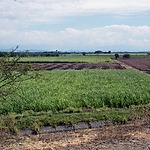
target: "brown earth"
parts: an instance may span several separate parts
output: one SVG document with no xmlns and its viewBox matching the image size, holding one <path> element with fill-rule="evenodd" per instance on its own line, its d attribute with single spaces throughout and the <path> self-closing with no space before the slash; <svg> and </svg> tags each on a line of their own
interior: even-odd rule
<svg viewBox="0 0 150 150">
<path fill-rule="evenodd" d="M 124 69 L 133 68 L 137 69 L 141 71 L 143 71 L 150 74 L 150 58 L 132 58 L 128 59 L 119 59 L 117 60 L 113 63 L 32 63 L 33 68 L 36 70 L 65 70 L 72 69 L 76 70 L 89 69 Z"/>
<path fill-rule="evenodd" d="M 139 69 L 137 70 L 143 71 L 150 74 L 150 58 L 132 58 L 128 59 L 120 59 L 118 60 L 128 65 L 133 67 L 134 68 Z"/>
<path fill-rule="evenodd" d="M 37 70 L 42 70 L 40 69 L 49 70 L 57 70 L 55 69 L 61 70 L 65 70 L 72 69 L 76 70 L 89 69 L 124 69 L 126 68 L 122 66 L 118 63 L 32 63 L 34 69 Z"/>
<path fill-rule="evenodd" d="M 145 123 L 137 122 L 133 124 L 123 125 L 119 125 L 107 127 L 93 129 L 89 129 L 73 131 L 65 132 L 61 132 L 45 134 L 33 135 L 24 136 L 2 135 L 1 133 L 0 140 L 0 150 L 81 150 L 132 150 L 149 150 L 150 148 L 150 123 Z"/>
</svg>

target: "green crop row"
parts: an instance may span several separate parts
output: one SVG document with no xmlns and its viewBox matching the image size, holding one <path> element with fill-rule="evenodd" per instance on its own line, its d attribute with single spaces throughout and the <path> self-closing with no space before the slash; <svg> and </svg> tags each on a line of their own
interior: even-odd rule
<svg viewBox="0 0 150 150">
<path fill-rule="evenodd" d="M 86 110 L 91 109 L 95 109 L 103 107 L 118 108 L 130 107 L 131 105 L 135 105 L 146 104 L 150 103 L 150 76 L 146 74 L 137 71 L 129 70 L 77 70 L 54 70 L 52 71 L 43 71 L 39 72 L 40 76 L 34 79 L 27 80 L 21 83 L 18 90 L 14 93 L 4 98 L 0 97 L 0 114 L 7 114 L 10 112 L 21 113 L 25 111 L 31 110 L 35 112 L 46 111 L 59 112 L 64 111 L 71 108 L 74 110 L 84 109 Z"/>
</svg>

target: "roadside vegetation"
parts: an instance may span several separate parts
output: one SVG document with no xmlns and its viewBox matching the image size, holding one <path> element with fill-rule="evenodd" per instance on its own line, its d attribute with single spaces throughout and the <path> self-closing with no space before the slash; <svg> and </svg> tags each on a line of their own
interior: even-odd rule
<svg viewBox="0 0 150 150">
<path fill-rule="evenodd" d="M 85 122 L 103 120 L 108 120 L 115 124 L 116 123 L 125 123 L 130 120 L 144 116 L 148 116 L 150 113 L 150 76 L 141 72 L 133 70 L 99 70 L 84 69 L 82 70 L 67 70 L 37 71 L 40 76 L 26 80 L 27 76 L 26 74 L 19 77 L 19 87 L 11 94 L 4 95 L 0 97 L 0 130 L 9 131 L 17 133 L 23 128 L 31 128 L 34 130 L 38 131 L 41 126 L 53 126 L 65 124 L 73 124 L 79 122 Z M 55 61 L 66 62 L 64 61 L 73 62 L 105 62 L 110 63 L 114 61 L 108 56 L 90 55 L 66 55 L 68 56 L 50 57 L 27 57 L 21 58 L 21 61 L 32 62 L 40 61 L 39 62 Z M 33 75 L 32 71 L 28 72 L 28 76 Z"/>
<path fill-rule="evenodd" d="M 93 109 L 89 111 L 82 109 L 76 109 L 70 108 L 56 113 L 52 113 L 51 111 L 44 112 L 46 111 L 36 112 L 35 112 L 31 110 L 26 111 L 20 114 L 14 113 L 8 113 L 8 115 L 1 115 L 0 118 L 0 131 L 8 132 L 11 133 L 15 134 L 19 134 L 19 130 L 24 129 L 31 129 L 35 132 L 32 133 L 38 134 L 39 131 L 41 127 L 46 126 L 50 126 L 55 127 L 61 125 L 70 125 L 74 126 L 76 123 L 83 122 L 88 123 L 98 121 L 106 121 L 108 126 L 119 124 L 119 125 L 129 123 L 133 121 L 138 120 L 144 118 L 148 120 L 149 120 L 150 107 L 149 103 L 148 105 L 131 106 L 128 108 L 122 108 L 124 109 L 118 108 L 119 109 L 113 108 L 108 108 L 106 107 L 97 109 Z"/>
</svg>

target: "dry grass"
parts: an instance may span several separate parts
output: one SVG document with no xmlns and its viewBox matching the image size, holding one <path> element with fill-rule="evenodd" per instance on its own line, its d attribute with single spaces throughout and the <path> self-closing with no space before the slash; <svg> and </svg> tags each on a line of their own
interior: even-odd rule
<svg viewBox="0 0 150 150">
<path fill-rule="evenodd" d="M 124 149 L 122 150 L 131 149 L 142 150 L 150 148 L 150 123 L 137 122 L 134 124 L 117 126 L 103 127 L 105 128 L 90 129 L 74 131 L 66 132 L 62 132 L 47 134 L 34 135 L 26 136 L 11 136 L 9 135 L 1 136 L 0 149 L 7 150 L 21 150 L 19 149 L 28 150 L 42 150 L 40 149 L 47 150 L 69 150 L 90 149 L 94 150 L 103 149 L 116 149 L 114 150 Z"/>
</svg>

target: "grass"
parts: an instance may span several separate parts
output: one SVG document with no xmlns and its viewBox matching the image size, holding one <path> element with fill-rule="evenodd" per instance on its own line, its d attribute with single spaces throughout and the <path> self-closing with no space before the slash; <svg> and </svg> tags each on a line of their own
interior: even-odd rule
<svg viewBox="0 0 150 150">
<path fill-rule="evenodd" d="M 77 54 L 72 55 L 66 54 L 68 55 L 61 55 L 58 57 L 22 57 L 20 61 L 23 62 L 85 62 L 96 63 L 107 62 L 111 62 L 113 61 L 110 57 L 109 55 L 103 55 L 105 56 L 97 55 L 87 55 L 85 56 Z"/>
<path fill-rule="evenodd" d="M 1 115 L 0 118 L 0 131 L 11 132 L 18 134 L 20 129 L 29 128 L 38 133 L 38 132 L 42 126 L 52 126 L 54 127 L 58 125 L 65 125 L 69 124 L 73 125 L 79 122 L 87 122 L 85 123 L 96 121 L 104 120 L 108 121 L 108 125 L 115 124 L 124 124 L 128 122 L 129 121 L 137 119 L 148 116 L 150 112 L 150 105 L 142 105 L 134 107 L 136 106 L 134 106 L 129 108 L 120 109 L 110 108 L 102 108 L 89 112 L 84 112 L 84 111 L 76 113 L 66 113 L 62 112 L 60 113 L 44 112 L 34 112 L 30 110 L 30 111 L 23 112 L 22 114 L 9 113 L 8 115 Z"/>
<path fill-rule="evenodd" d="M 61 55 L 58 57 L 22 57 L 20 61 L 21 62 L 82 62 L 95 63 L 112 62 L 113 62 L 112 58 L 113 59 L 115 54 L 113 53 L 111 54 L 98 54 L 100 55 L 94 54 L 88 54 L 85 56 L 84 56 L 81 54 L 68 54 L 64 55 L 66 54 Z M 131 58 L 145 58 L 150 57 L 150 55 L 148 55 L 145 53 L 130 53 Z M 119 56 L 122 57 L 124 53 L 119 53 Z"/>
</svg>

